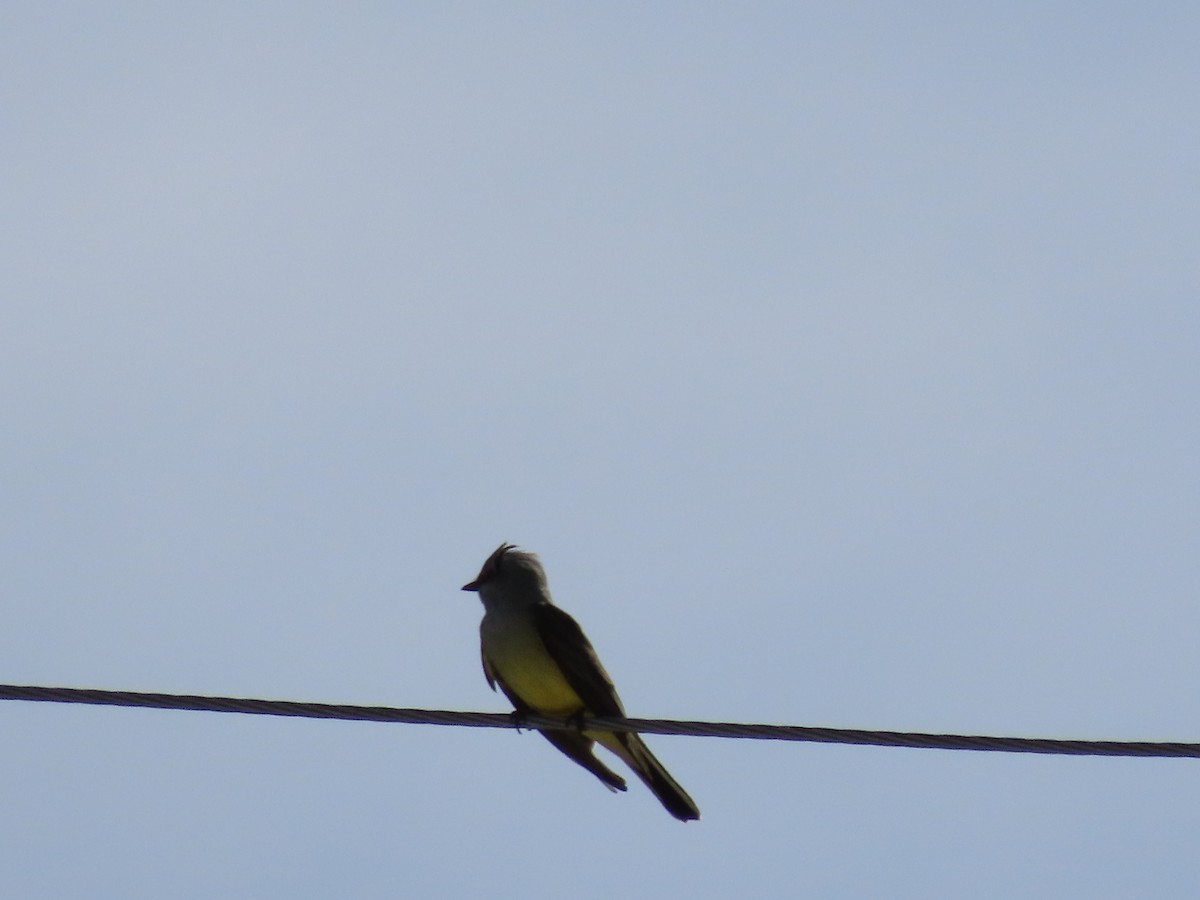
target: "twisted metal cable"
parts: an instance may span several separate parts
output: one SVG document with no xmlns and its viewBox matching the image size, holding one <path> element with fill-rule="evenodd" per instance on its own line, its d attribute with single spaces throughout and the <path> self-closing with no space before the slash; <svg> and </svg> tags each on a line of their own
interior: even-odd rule
<svg viewBox="0 0 1200 900">
<path fill-rule="evenodd" d="M 508 714 L 298 702 L 225 697 L 15 685 L 0 685 L 0 699 L 216 712 L 330 719 L 501 728 L 580 729 L 674 735 L 866 745 L 877 746 L 1068 755 L 1200 758 L 1200 742 L 1164 742 L 1054 739 L 920 733 L 821 727 L 628 718 L 587 718 L 582 720 Z"/>
</svg>

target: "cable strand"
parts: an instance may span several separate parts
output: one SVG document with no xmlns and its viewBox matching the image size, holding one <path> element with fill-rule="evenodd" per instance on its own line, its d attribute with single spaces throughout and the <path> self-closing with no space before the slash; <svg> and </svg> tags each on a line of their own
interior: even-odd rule
<svg viewBox="0 0 1200 900">
<path fill-rule="evenodd" d="M 788 725 L 726 723 L 676 720 L 604 717 L 583 719 L 582 724 L 586 729 L 653 734 L 936 749 L 1093 756 L 1200 758 L 1200 742 L 1165 742 L 1006 737 L 869 730 Z M 579 720 L 513 714 L 403 708 L 192 695 L 0 684 L 0 700 L 47 702 L 361 721 L 525 729 L 576 729 L 582 726 Z"/>
</svg>

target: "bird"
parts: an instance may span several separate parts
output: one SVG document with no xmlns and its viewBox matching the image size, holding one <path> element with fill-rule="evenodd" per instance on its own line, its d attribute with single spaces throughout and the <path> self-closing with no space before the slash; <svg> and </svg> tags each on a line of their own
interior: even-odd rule
<svg viewBox="0 0 1200 900">
<path fill-rule="evenodd" d="M 500 689 L 513 705 L 517 716 L 532 714 L 559 717 L 625 717 L 625 710 L 611 679 L 577 621 L 553 603 L 544 570 L 537 555 L 503 542 L 485 561 L 477 577 L 461 588 L 478 594 L 485 611 L 480 625 L 482 666 L 491 690 Z M 597 742 L 619 757 L 645 784 L 670 814 L 683 822 L 700 818 L 699 807 L 652 753 L 638 733 L 582 729 L 539 731 L 554 747 L 595 776 L 613 792 L 627 790 L 626 781 L 593 754 Z"/>
</svg>

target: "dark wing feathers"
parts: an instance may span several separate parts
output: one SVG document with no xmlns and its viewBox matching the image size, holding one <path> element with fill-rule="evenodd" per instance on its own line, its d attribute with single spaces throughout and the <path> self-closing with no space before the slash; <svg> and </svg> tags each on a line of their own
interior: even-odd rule
<svg viewBox="0 0 1200 900">
<path fill-rule="evenodd" d="M 594 740 L 578 732 L 562 730 L 547 730 L 540 732 L 552 745 L 595 776 L 611 790 L 618 791 L 627 791 L 626 781 L 602 763 L 593 753 Z"/>
<path fill-rule="evenodd" d="M 481 661 L 486 680 L 492 690 L 495 691 L 497 679 L 495 673 L 486 656 L 481 645 Z"/>
<path fill-rule="evenodd" d="M 543 643 L 571 686 L 584 701 L 590 713 L 595 716 L 624 717 L 625 713 L 612 681 L 580 627 L 570 615 L 557 607 L 547 603 L 534 606 L 534 619 Z"/>
</svg>

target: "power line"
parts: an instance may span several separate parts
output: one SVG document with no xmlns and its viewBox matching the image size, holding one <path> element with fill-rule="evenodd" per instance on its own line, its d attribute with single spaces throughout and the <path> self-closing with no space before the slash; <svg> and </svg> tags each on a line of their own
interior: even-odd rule
<svg viewBox="0 0 1200 900">
<path fill-rule="evenodd" d="M 13 685 L 0 685 L 0 699 L 165 709 L 346 720 L 500 728 L 574 729 L 584 726 L 600 730 L 656 734 L 850 744 L 875 746 L 1069 755 L 1200 758 L 1200 743 L 1055 739 L 921 733 L 801 726 L 626 718 L 563 719 L 529 715 L 519 719 L 509 714 L 314 703 L 208 696 Z"/>
</svg>

